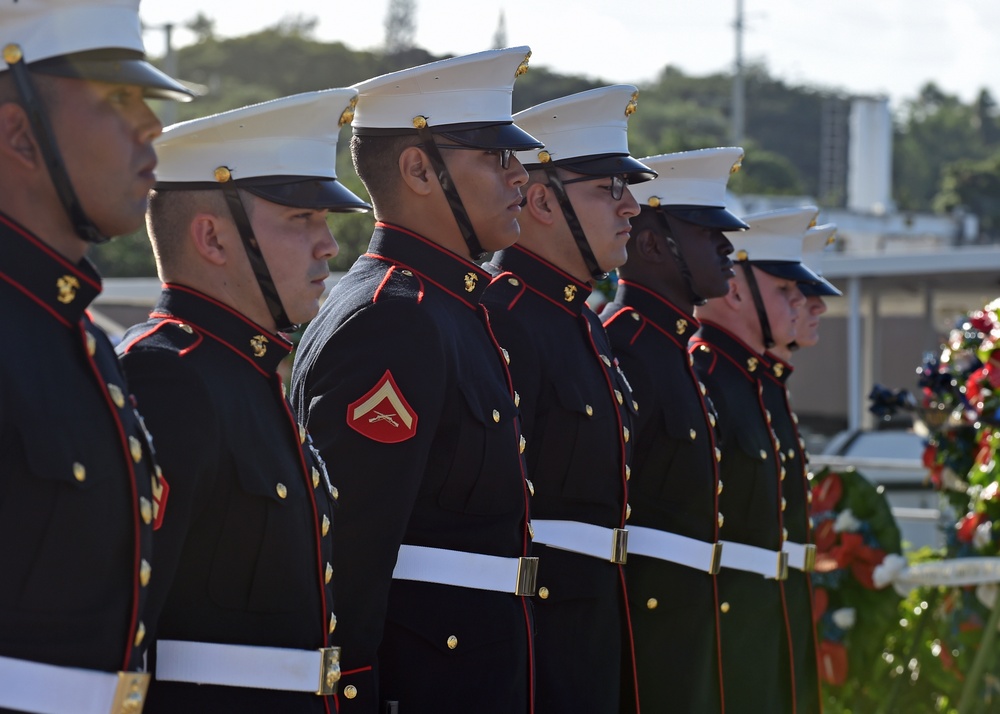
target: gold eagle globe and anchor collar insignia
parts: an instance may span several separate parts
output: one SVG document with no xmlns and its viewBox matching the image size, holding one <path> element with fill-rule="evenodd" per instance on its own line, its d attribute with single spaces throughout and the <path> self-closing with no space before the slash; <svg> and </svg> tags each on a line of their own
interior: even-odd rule
<svg viewBox="0 0 1000 714">
<path fill-rule="evenodd" d="M 527 250 L 516 245 L 497 253 L 493 261 L 499 272 L 511 272 L 529 289 L 574 315 L 580 315 L 593 288 L 587 283 L 579 281 L 555 266 Z"/>
<path fill-rule="evenodd" d="M 195 290 L 179 285 L 167 284 L 151 317 L 164 319 L 175 323 L 190 335 L 195 346 L 201 341 L 220 343 L 239 354 L 258 371 L 269 377 L 277 372 L 279 364 L 292 351 L 292 344 L 280 334 L 272 334 L 236 311 Z"/>
<path fill-rule="evenodd" d="M 250 341 L 251 348 L 255 357 L 259 358 L 263 358 L 266 354 L 269 341 L 264 335 L 259 334 L 252 337 Z"/>
<path fill-rule="evenodd" d="M 45 307 L 48 313 L 67 326 L 78 323 L 91 303 L 100 293 L 102 289 L 100 276 L 86 258 L 75 265 L 50 249 L 32 234 L 8 219 L 0 212 L 0 275 L 35 302 Z"/>
</svg>

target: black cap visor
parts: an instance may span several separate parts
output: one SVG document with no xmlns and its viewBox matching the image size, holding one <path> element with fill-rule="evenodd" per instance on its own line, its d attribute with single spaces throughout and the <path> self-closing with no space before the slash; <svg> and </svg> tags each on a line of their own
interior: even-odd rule
<svg viewBox="0 0 1000 714">
<path fill-rule="evenodd" d="M 624 175 L 629 184 L 640 183 L 654 179 L 659 174 L 629 155 L 615 154 L 571 158 L 562 161 L 556 160 L 551 165 L 576 173 L 597 178 Z M 542 168 L 543 164 L 539 163 L 524 164 L 526 169 L 531 170 Z"/>
<path fill-rule="evenodd" d="M 542 148 L 543 144 L 511 122 L 482 122 L 478 123 L 462 123 L 436 126 L 432 124 L 428 125 L 432 133 L 463 145 L 483 149 L 509 149 L 521 151 L 537 148 Z M 361 136 L 397 136 L 417 134 L 417 129 L 407 127 L 391 128 L 355 127 L 351 128 L 354 134 Z"/>
<path fill-rule="evenodd" d="M 822 279 L 802 263 L 793 261 L 758 261 L 750 260 L 751 265 L 769 274 L 777 277 L 802 283 L 815 283 Z"/>
<path fill-rule="evenodd" d="M 814 296 L 841 296 L 844 294 L 832 284 L 820 275 L 818 282 L 799 282 L 799 290 L 807 297 Z"/>
<path fill-rule="evenodd" d="M 674 206 L 661 204 L 660 208 L 670 215 L 699 226 L 726 231 L 744 230 L 750 227 L 745 222 L 723 207 L 693 206 Z"/>
<path fill-rule="evenodd" d="M 334 212 L 363 212 L 371 210 L 370 206 L 335 179 L 320 177 L 296 176 L 266 176 L 236 180 L 236 185 L 250 193 L 273 203 L 292 207 L 317 210 L 325 209 Z M 156 190 L 211 190 L 221 188 L 218 182 L 204 181 L 206 182 L 159 182 L 155 185 Z"/>
<path fill-rule="evenodd" d="M 45 59 L 28 65 L 31 71 L 56 76 L 118 84 L 127 84 L 143 87 L 145 97 L 189 102 L 195 95 L 192 91 L 150 64 L 141 53 L 122 49 L 109 49 L 83 52 Z"/>
</svg>

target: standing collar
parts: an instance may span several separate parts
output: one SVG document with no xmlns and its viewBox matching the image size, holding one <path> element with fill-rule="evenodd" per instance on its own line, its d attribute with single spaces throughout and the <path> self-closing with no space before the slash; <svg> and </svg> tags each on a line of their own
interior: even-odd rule
<svg viewBox="0 0 1000 714">
<path fill-rule="evenodd" d="M 634 309 L 665 332 L 678 338 L 683 342 L 688 341 L 700 327 L 700 322 L 693 316 L 685 312 L 657 293 L 642 285 L 628 280 L 620 279 L 614 302 Z"/>
<path fill-rule="evenodd" d="M 490 279 L 490 275 L 476 264 L 456 254 L 409 230 L 381 222 L 376 226 L 366 255 L 383 259 L 414 272 L 473 309 L 477 307 Z"/>
<path fill-rule="evenodd" d="M 75 265 L 4 214 L 0 213 L 0 278 L 12 284 L 45 309 L 62 323 L 69 325 L 78 323 L 91 303 L 102 291 L 101 279 L 92 264 L 85 258 Z"/>
<path fill-rule="evenodd" d="M 575 315 L 580 315 L 592 290 L 590 283 L 582 282 L 535 254 L 517 245 L 513 246 L 498 252 L 494 257 L 492 263 L 500 272 L 510 272 L 523 279 L 527 287 L 552 302 Z"/>
<path fill-rule="evenodd" d="M 771 363 L 770 368 L 770 375 L 781 384 L 785 384 L 794 370 L 793 366 L 770 352 L 768 352 L 767 356 Z"/>
<path fill-rule="evenodd" d="M 263 372 L 269 375 L 276 373 L 280 362 L 292 351 L 292 345 L 285 337 L 271 333 L 231 308 L 196 290 L 178 284 L 166 284 L 150 317 L 168 319 L 181 323 L 185 323 L 212 337 L 243 357 Z"/>
<path fill-rule="evenodd" d="M 710 344 L 736 364 L 742 370 L 755 378 L 760 378 L 765 374 L 769 374 L 772 368 L 771 356 L 759 353 L 723 327 L 707 320 L 703 320 L 697 336 L 699 340 Z"/>
</svg>

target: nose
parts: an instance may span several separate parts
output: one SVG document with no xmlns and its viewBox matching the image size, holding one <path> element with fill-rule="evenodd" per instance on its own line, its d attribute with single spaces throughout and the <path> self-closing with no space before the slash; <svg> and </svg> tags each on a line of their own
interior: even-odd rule
<svg viewBox="0 0 1000 714">
<path fill-rule="evenodd" d="M 625 186 L 623 192 L 622 198 L 619 204 L 619 214 L 630 218 L 639 214 L 640 210 L 638 203 L 632 194 L 628 186 Z"/>
<path fill-rule="evenodd" d="M 508 180 L 510 184 L 515 187 L 519 187 L 525 184 L 528 179 L 528 174 L 515 154 L 511 158 L 508 169 Z"/>
<path fill-rule="evenodd" d="M 160 120 L 150 108 L 147 102 L 143 99 L 136 123 L 138 133 L 143 143 L 150 142 L 154 140 L 162 134 L 163 129 L 163 125 Z"/>
<path fill-rule="evenodd" d="M 806 298 L 799 288 L 797 283 L 793 283 L 791 291 L 791 304 L 793 308 L 797 310 L 805 304 Z"/>
<path fill-rule="evenodd" d="M 335 257 L 339 254 L 339 245 L 328 225 L 324 220 L 324 226 L 321 232 L 321 239 L 317 246 L 316 256 L 319 258 L 327 261 Z"/>
</svg>

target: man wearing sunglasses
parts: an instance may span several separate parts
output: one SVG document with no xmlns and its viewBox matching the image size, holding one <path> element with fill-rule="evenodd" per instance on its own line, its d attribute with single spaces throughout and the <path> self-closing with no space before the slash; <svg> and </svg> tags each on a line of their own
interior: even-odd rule
<svg viewBox="0 0 1000 714">
<path fill-rule="evenodd" d="M 509 351 L 511 373 L 523 420 L 532 497 L 532 531 L 541 570 L 536 599 L 538 711 L 607 713 L 637 710 L 631 636 L 622 568 L 627 556 L 627 484 L 635 402 L 597 316 L 585 305 L 594 281 L 625 262 L 631 219 L 640 209 L 625 184 L 652 179 L 656 173 L 628 155 L 627 118 L 636 108 L 636 87 L 622 85 L 601 88 L 544 103 L 515 115 L 516 124 L 545 143 L 545 148 L 518 153 L 529 172 L 518 244 L 497 254 L 487 268 L 495 275 L 485 297 L 500 344 Z M 594 674 L 600 672 L 600 685 L 595 687 Z"/>
<path fill-rule="evenodd" d="M 340 712 L 427 714 L 521 714 L 532 711 L 532 627 L 528 597 L 534 593 L 535 560 L 529 557 L 528 496 L 520 450 L 521 431 L 504 352 L 498 347 L 480 299 L 490 278 L 474 261 L 517 240 L 522 187 L 528 176 L 512 151 L 541 145 L 511 122 L 513 80 L 527 69 L 528 47 L 519 47 L 449 59 L 361 82 L 353 124 L 352 159 L 371 197 L 377 223 L 368 249 L 336 287 L 302 339 L 293 372 L 293 402 L 333 473 L 340 492 L 332 565 L 336 577 L 339 642 L 343 648 Z"/>
</svg>

